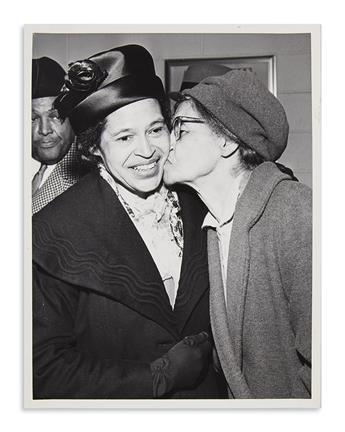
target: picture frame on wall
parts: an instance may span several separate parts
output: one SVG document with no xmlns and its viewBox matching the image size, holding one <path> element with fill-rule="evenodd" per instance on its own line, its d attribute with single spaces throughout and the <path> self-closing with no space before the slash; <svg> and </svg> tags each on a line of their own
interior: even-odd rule
<svg viewBox="0 0 345 432">
<path fill-rule="evenodd" d="M 179 91 L 183 80 L 184 74 L 190 66 L 200 63 L 212 63 L 225 66 L 233 70 L 249 70 L 255 73 L 259 79 L 263 82 L 274 95 L 277 96 L 276 73 L 276 57 L 273 55 L 266 55 L 268 56 L 246 57 L 229 57 L 207 58 L 171 59 L 165 60 L 165 84 L 167 92 Z"/>
</svg>

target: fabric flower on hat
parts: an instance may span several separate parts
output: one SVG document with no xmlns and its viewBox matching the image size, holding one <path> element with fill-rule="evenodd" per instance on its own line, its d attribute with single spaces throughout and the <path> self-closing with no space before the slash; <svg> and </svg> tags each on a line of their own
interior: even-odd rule
<svg viewBox="0 0 345 432">
<path fill-rule="evenodd" d="M 98 64 L 88 59 L 84 60 L 80 60 L 69 64 L 69 69 L 67 74 L 65 77 L 65 81 L 60 94 L 54 103 L 59 103 L 59 109 L 63 118 L 68 116 L 68 111 L 67 106 L 64 106 L 64 100 L 68 94 L 69 98 L 68 105 L 70 105 L 70 98 L 73 98 L 74 104 L 78 104 L 82 100 L 88 95 L 94 92 L 105 79 L 108 75 L 107 71 L 101 69 Z"/>
<path fill-rule="evenodd" d="M 102 71 L 99 65 L 90 60 L 86 59 L 69 64 L 69 68 L 67 76 L 65 80 L 65 85 L 68 90 L 86 92 L 92 92 L 97 89 L 100 83 L 106 78 L 108 74 L 106 71 Z"/>
</svg>

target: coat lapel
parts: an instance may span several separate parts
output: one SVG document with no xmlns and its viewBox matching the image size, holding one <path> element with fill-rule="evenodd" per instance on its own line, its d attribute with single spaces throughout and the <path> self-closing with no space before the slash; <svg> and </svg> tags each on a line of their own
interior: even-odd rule
<svg viewBox="0 0 345 432">
<path fill-rule="evenodd" d="M 211 319 L 217 346 L 221 354 L 222 367 L 233 381 L 231 383 L 234 389 L 245 395 L 249 392 L 242 374 L 243 341 L 242 339 L 245 302 L 249 272 L 249 259 L 250 255 L 249 232 L 261 215 L 274 188 L 281 181 L 291 178 L 281 173 L 273 163 L 265 162 L 254 170 L 236 206 L 229 248 L 227 276 L 227 308 L 220 303 L 225 299 L 220 294 L 219 286 L 222 282 L 218 244 L 216 234 L 209 233 L 208 239 L 211 291 Z M 239 383 L 231 372 L 232 367 L 239 379 Z"/>
<path fill-rule="evenodd" d="M 184 236 L 184 247 L 180 278 L 179 287 L 175 304 L 174 312 L 180 331 L 182 331 L 196 306 L 201 298 L 209 289 L 208 269 L 207 264 L 206 233 L 201 230 L 202 222 L 206 212 L 205 208 L 193 191 L 185 191 L 179 194 L 179 199 L 181 207 L 181 214 L 183 222 Z"/>
<path fill-rule="evenodd" d="M 230 334 L 233 341 L 237 364 L 242 368 L 242 342 L 244 311 L 249 271 L 250 246 L 249 241 L 249 234 L 251 229 L 260 217 L 275 186 L 282 180 L 291 179 L 290 177 L 280 172 L 272 162 L 265 162 L 257 167 L 252 173 L 246 186 L 236 206 L 229 248 L 227 279 L 227 308 Z"/>
<path fill-rule="evenodd" d="M 222 366 L 223 372 L 229 386 L 231 396 L 235 398 L 250 398 L 251 394 L 236 357 L 236 353 L 235 346 L 230 329 L 229 321 L 225 301 L 219 250 L 217 235 L 214 229 L 208 229 L 208 253 L 210 281 L 210 313 L 212 330 L 215 344 L 220 362 Z"/>
<path fill-rule="evenodd" d="M 108 249 L 110 255 L 111 251 L 118 251 L 114 257 L 114 265 L 118 269 L 114 271 L 115 283 L 116 288 L 110 286 L 109 293 L 117 300 L 136 310 L 147 317 L 153 320 L 170 331 L 175 334 L 177 331 L 174 315 L 164 285 L 157 267 L 143 240 L 129 216 L 112 191 L 111 190 L 114 207 L 114 211 L 108 213 L 109 219 L 104 225 L 113 227 L 111 234 L 110 232 Z M 121 276 L 117 278 L 117 271 Z"/>
<path fill-rule="evenodd" d="M 121 239 L 121 243 L 109 247 L 110 250 L 122 250 L 121 256 L 115 259 L 124 263 L 131 272 L 131 290 L 125 289 L 119 286 L 118 291 L 121 295 L 122 301 L 135 307 L 139 311 L 168 329 L 176 335 L 181 334 L 193 311 L 201 298 L 209 289 L 209 283 L 207 261 L 206 235 L 201 229 L 202 222 L 206 211 L 203 205 L 193 192 L 184 190 L 178 193 L 184 232 L 184 245 L 179 286 L 174 308 L 172 309 L 162 280 L 156 265 L 143 240 L 121 204 L 112 192 L 117 217 L 116 223 L 112 223 L 114 232 L 112 238 Z M 108 225 L 107 221 L 104 225 Z"/>
<path fill-rule="evenodd" d="M 34 260 L 49 273 L 70 283 L 105 295 L 123 304 L 158 323 L 176 336 L 177 332 L 174 315 L 159 272 L 145 244 L 134 225 L 111 188 L 97 173 L 82 180 L 35 216 L 33 229 Z M 63 205 L 59 205 L 62 200 Z"/>
</svg>

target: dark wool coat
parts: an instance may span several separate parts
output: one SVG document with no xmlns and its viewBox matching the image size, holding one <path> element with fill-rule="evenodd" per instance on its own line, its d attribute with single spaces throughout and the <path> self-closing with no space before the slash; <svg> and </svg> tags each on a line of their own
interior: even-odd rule
<svg viewBox="0 0 345 432">
<path fill-rule="evenodd" d="M 230 389 L 230 397 L 241 398 L 311 398 L 311 328 L 312 284 L 312 193 L 308 187 L 281 173 L 274 164 L 268 162 L 261 165 L 254 170 L 236 206 L 229 249 L 227 280 L 227 310 L 225 306 L 217 237 L 213 229 L 208 232 L 209 266 L 211 289 L 210 300 L 213 335 L 221 364 Z"/>
<path fill-rule="evenodd" d="M 140 235 L 111 188 L 97 173 L 90 173 L 33 217 L 33 360 L 34 398 L 153 398 L 150 363 L 160 357 L 185 336 L 195 334 L 205 330 L 210 333 L 209 310 L 209 287 L 207 265 L 206 239 L 200 229 L 205 210 L 191 192 L 184 192 L 179 195 L 185 236 L 180 282 L 174 311 L 172 310 L 158 270 Z M 173 398 L 216 398 L 227 397 L 223 379 L 218 376 L 210 365 L 194 389 L 176 392 L 167 396 Z"/>
</svg>

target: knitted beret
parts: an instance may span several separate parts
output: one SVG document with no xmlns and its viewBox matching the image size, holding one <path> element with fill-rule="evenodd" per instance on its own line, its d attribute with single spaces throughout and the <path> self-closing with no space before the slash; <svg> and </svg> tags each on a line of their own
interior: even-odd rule
<svg viewBox="0 0 345 432">
<path fill-rule="evenodd" d="M 190 96 L 197 100 L 221 122 L 226 128 L 259 154 L 266 160 L 271 161 L 277 160 L 286 148 L 289 128 L 285 112 L 280 102 L 251 71 L 233 70 L 221 76 L 207 78 L 191 89 L 186 89 L 182 93 Z"/>
</svg>

